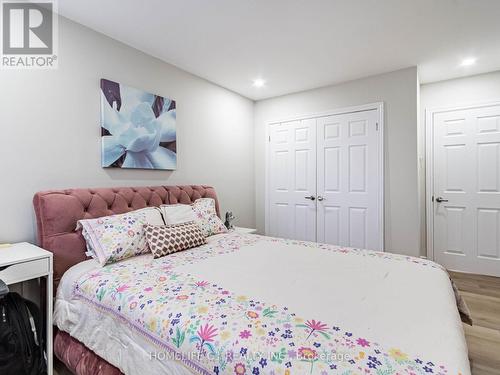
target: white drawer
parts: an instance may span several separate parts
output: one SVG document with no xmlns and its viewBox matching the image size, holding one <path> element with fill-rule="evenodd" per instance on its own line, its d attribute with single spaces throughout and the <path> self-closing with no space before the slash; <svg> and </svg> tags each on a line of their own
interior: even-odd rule
<svg viewBox="0 0 500 375">
<path fill-rule="evenodd" d="M 4 281 L 7 284 L 11 284 L 35 278 L 48 274 L 49 270 L 49 258 L 40 259 L 19 263 L 13 264 L 2 270 L 0 270 L 0 279 Z"/>
</svg>

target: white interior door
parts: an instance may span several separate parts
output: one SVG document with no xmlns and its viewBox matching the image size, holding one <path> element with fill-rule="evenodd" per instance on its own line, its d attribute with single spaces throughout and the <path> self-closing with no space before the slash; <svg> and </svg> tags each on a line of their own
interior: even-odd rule
<svg viewBox="0 0 500 375">
<path fill-rule="evenodd" d="M 316 191 L 316 119 L 307 119 L 305 120 L 279 123 L 270 126 L 270 136 L 268 182 L 269 190 L 269 234 L 273 236 L 294 239 L 316 241 L 316 203 L 315 199 Z"/>
<path fill-rule="evenodd" d="M 434 113 L 432 121 L 433 141 L 433 246 L 435 260 L 449 269 L 460 271 L 500 276 L 500 104 L 474 108 Z"/>
<path fill-rule="evenodd" d="M 381 145 L 379 135 L 379 110 L 374 110 L 363 111 L 322 117 L 317 119 L 317 241 L 321 242 L 353 247 L 377 250 L 383 250 L 383 240 L 380 190 L 382 186 L 381 182 L 383 174 L 380 161 Z"/>
</svg>

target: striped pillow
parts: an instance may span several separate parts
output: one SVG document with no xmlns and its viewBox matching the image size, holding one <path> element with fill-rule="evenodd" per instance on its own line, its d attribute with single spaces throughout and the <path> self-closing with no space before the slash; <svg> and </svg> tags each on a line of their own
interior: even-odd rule
<svg viewBox="0 0 500 375">
<path fill-rule="evenodd" d="M 158 258 L 180 251 L 206 244 L 206 240 L 199 226 L 193 221 L 178 224 L 161 226 L 148 224 L 144 225 L 145 237 L 150 249 L 153 254 L 154 258 Z"/>
</svg>

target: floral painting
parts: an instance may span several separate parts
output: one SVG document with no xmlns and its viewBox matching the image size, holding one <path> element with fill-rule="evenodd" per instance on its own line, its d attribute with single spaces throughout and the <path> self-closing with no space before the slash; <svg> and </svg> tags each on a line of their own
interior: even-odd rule
<svg viewBox="0 0 500 375">
<path fill-rule="evenodd" d="M 102 144 L 102 167 L 148 169 L 175 170 L 177 162 L 176 137 L 176 101 L 105 79 L 101 79 L 101 122 Z"/>
</svg>

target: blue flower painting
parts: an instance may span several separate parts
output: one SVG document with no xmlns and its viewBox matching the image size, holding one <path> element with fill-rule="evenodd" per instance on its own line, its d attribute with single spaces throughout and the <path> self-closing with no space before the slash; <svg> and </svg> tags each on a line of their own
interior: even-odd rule
<svg viewBox="0 0 500 375">
<path fill-rule="evenodd" d="M 101 79 L 101 118 L 102 140 L 102 167 L 150 169 L 175 170 L 177 158 L 176 149 L 176 104 L 175 100 L 152 94 L 105 79 Z"/>
</svg>

